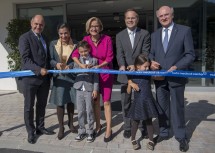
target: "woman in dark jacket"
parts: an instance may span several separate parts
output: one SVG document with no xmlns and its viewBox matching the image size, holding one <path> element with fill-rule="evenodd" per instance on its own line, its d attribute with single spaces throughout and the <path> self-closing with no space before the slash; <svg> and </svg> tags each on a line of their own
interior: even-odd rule
<svg viewBox="0 0 215 153">
<path fill-rule="evenodd" d="M 65 103 L 67 107 L 68 119 L 68 125 L 72 133 L 76 133 L 77 131 L 73 125 L 74 105 L 76 97 L 75 96 L 75 89 L 73 88 L 74 78 L 75 80 L 75 75 L 71 73 L 67 73 L 69 74 L 54 74 L 53 77 L 53 85 L 51 94 L 49 102 L 56 105 L 57 107 L 57 115 L 59 123 L 59 127 L 58 138 L 60 141 L 64 136 L 64 123 Z M 51 67 L 57 70 L 72 69 L 74 63 L 71 57 L 72 52 L 76 49 L 76 44 L 78 43 L 71 39 L 70 33 L 71 31 L 69 25 L 65 23 L 64 23 L 58 26 L 58 28 L 59 39 L 55 40 L 50 43 L 50 50 L 51 62 L 50 60 Z"/>
</svg>

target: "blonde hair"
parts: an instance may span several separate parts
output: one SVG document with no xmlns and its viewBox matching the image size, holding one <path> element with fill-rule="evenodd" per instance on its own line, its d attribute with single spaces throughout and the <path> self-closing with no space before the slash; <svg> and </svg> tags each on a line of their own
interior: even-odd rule
<svg viewBox="0 0 215 153">
<path fill-rule="evenodd" d="M 103 25 L 100 19 L 96 17 L 91 17 L 91 18 L 87 20 L 86 25 L 86 33 L 89 34 L 90 27 L 92 22 L 95 21 L 97 21 L 100 27 L 100 31 L 103 31 Z"/>
</svg>

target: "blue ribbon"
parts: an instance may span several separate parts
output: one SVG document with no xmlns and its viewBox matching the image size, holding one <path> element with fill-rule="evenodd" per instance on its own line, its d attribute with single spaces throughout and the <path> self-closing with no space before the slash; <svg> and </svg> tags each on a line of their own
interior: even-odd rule
<svg viewBox="0 0 215 153">
<path fill-rule="evenodd" d="M 180 77 L 199 78 L 215 78 L 215 72 L 204 72 L 186 71 L 180 71 L 178 70 L 170 72 L 164 71 L 122 71 L 106 69 L 70 69 L 68 70 L 48 70 L 49 73 L 81 73 L 85 72 L 98 73 L 119 74 L 133 75 L 137 75 L 156 76 L 169 76 Z M 31 76 L 35 75 L 31 70 L 28 70 L 24 71 L 16 71 L 4 72 L 0 72 L 0 78 L 7 78 L 16 77 Z"/>
</svg>

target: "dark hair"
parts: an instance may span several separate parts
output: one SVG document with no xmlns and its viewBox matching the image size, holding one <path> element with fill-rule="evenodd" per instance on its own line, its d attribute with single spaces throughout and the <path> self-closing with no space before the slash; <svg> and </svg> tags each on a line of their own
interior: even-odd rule
<svg viewBox="0 0 215 153">
<path fill-rule="evenodd" d="M 59 31 L 59 29 L 66 28 L 70 31 L 71 31 L 71 30 L 70 26 L 66 23 L 62 23 L 57 26 L 57 31 Z"/>
<path fill-rule="evenodd" d="M 145 62 L 149 62 L 150 64 L 150 60 L 146 54 L 142 53 L 143 54 L 138 55 L 135 60 L 134 65 L 136 69 L 138 65 L 141 65 L 145 63 Z"/>
<path fill-rule="evenodd" d="M 81 41 L 77 44 L 77 48 L 81 47 L 89 49 L 91 49 L 91 47 L 87 41 L 81 40 L 83 41 Z"/>
</svg>

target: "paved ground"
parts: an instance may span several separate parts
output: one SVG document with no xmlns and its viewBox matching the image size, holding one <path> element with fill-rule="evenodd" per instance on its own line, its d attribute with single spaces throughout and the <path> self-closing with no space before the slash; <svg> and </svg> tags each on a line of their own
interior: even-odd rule
<svg viewBox="0 0 215 153">
<path fill-rule="evenodd" d="M 105 129 L 103 127 L 102 134 L 92 143 L 88 143 L 84 141 L 80 142 L 75 142 L 74 139 L 76 135 L 68 132 L 67 119 L 67 115 L 65 118 L 66 137 L 61 140 L 57 140 L 57 134 L 50 136 L 43 135 L 38 138 L 36 144 L 32 145 L 27 142 L 27 136 L 23 120 L 23 99 L 22 94 L 18 93 L 15 91 L 0 91 L 0 129 L 3 133 L 0 139 L 0 153 L 13 153 L 17 152 L 24 153 L 36 152 L 55 153 L 102 153 L 128 153 L 132 152 L 138 153 L 140 152 L 151 153 L 152 151 L 146 149 L 146 140 L 139 139 L 141 145 L 141 149 L 137 151 L 133 151 L 131 144 L 129 139 L 124 139 L 122 135 L 122 118 L 120 110 L 120 92 L 116 91 L 113 92 L 112 104 L 113 112 L 113 117 L 112 121 L 113 125 L 114 139 L 108 143 L 104 143 L 103 140 Z M 190 148 L 188 153 L 214 153 L 215 147 L 215 92 L 214 88 L 209 88 L 213 90 L 205 90 L 206 88 L 198 90 L 195 88 L 187 89 L 185 96 L 187 132 L 190 142 Z M 178 153 L 178 143 L 173 137 L 167 141 L 157 144 L 153 153 Z M 58 131 L 57 119 L 55 111 L 52 106 L 48 105 L 46 113 L 46 127 L 52 129 L 57 133 Z M 105 127 L 103 111 L 101 121 L 104 127 Z M 157 129 L 157 119 L 154 120 L 155 129 Z M 75 125 L 77 125 L 77 113 L 75 119 Z M 22 150 L 28 150 L 27 152 Z M 7 148 L 9 149 L 2 149 Z"/>
</svg>

